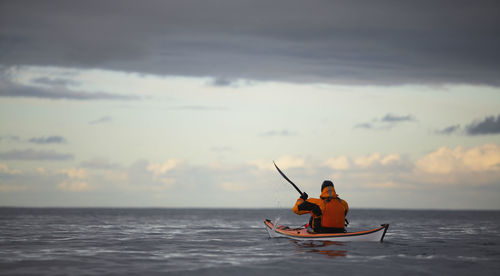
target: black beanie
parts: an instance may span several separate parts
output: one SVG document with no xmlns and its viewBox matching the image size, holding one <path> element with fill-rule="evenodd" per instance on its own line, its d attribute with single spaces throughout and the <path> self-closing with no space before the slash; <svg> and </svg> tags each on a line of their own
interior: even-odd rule
<svg viewBox="0 0 500 276">
<path fill-rule="evenodd" d="M 328 180 L 325 180 L 322 184 L 321 188 L 321 192 L 325 187 L 332 186 L 332 187 L 334 186 L 332 181 Z"/>
</svg>

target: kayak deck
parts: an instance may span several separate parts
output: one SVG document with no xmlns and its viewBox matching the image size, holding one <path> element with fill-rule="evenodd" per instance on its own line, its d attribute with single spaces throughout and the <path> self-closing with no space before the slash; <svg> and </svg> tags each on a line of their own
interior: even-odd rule
<svg viewBox="0 0 500 276">
<path fill-rule="evenodd" d="M 272 221 L 266 219 L 264 222 L 265 226 L 270 238 L 283 237 L 290 238 L 296 240 L 311 240 L 334 241 L 378 241 L 382 242 L 385 235 L 388 229 L 389 224 L 383 224 L 379 227 L 372 229 L 364 231 L 340 233 L 310 233 L 304 227 L 298 228 L 290 228 L 286 226 L 280 225 L 274 225 Z"/>
</svg>

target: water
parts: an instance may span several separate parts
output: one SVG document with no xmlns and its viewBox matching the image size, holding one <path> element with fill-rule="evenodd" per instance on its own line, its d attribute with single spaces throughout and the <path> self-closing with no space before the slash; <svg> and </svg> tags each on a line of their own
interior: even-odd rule
<svg viewBox="0 0 500 276">
<path fill-rule="evenodd" d="M 285 239 L 269 239 L 263 224 L 265 218 L 275 219 L 280 217 L 280 223 L 298 226 L 306 222 L 307 216 L 296 216 L 288 209 L 253 210 L 249 209 L 116 209 L 0 208 L 0 275 L 122 275 L 278 275 L 307 273 L 320 274 L 354 273 L 354 275 L 498 275 L 500 271 L 500 211 L 422 211 L 390 210 L 350 210 L 351 231 L 372 228 L 382 223 L 389 223 L 390 227 L 383 243 L 371 242 L 328 243 L 324 242 L 298 242 Z"/>
</svg>

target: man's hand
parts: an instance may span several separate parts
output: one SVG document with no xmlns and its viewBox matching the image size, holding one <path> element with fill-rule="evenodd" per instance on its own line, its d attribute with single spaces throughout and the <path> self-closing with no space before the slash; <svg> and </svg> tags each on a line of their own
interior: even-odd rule
<svg viewBox="0 0 500 276">
<path fill-rule="evenodd" d="M 305 201 L 307 200 L 308 196 L 308 194 L 304 192 L 305 193 L 301 193 L 303 194 L 299 197 Z"/>
</svg>

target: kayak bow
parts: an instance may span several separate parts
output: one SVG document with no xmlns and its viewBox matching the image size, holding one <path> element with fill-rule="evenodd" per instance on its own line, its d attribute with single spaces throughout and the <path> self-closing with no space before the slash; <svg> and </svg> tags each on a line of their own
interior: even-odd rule
<svg viewBox="0 0 500 276">
<path fill-rule="evenodd" d="M 296 240 L 308 240 L 331 241 L 378 241 L 383 242 L 383 239 L 388 229 L 389 224 L 383 224 L 379 227 L 370 230 L 354 232 L 340 233 L 309 233 L 304 227 L 298 228 L 290 228 L 286 226 L 280 225 L 274 225 L 272 221 L 266 219 L 264 222 L 265 226 L 270 238 L 284 237 Z"/>
</svg>

